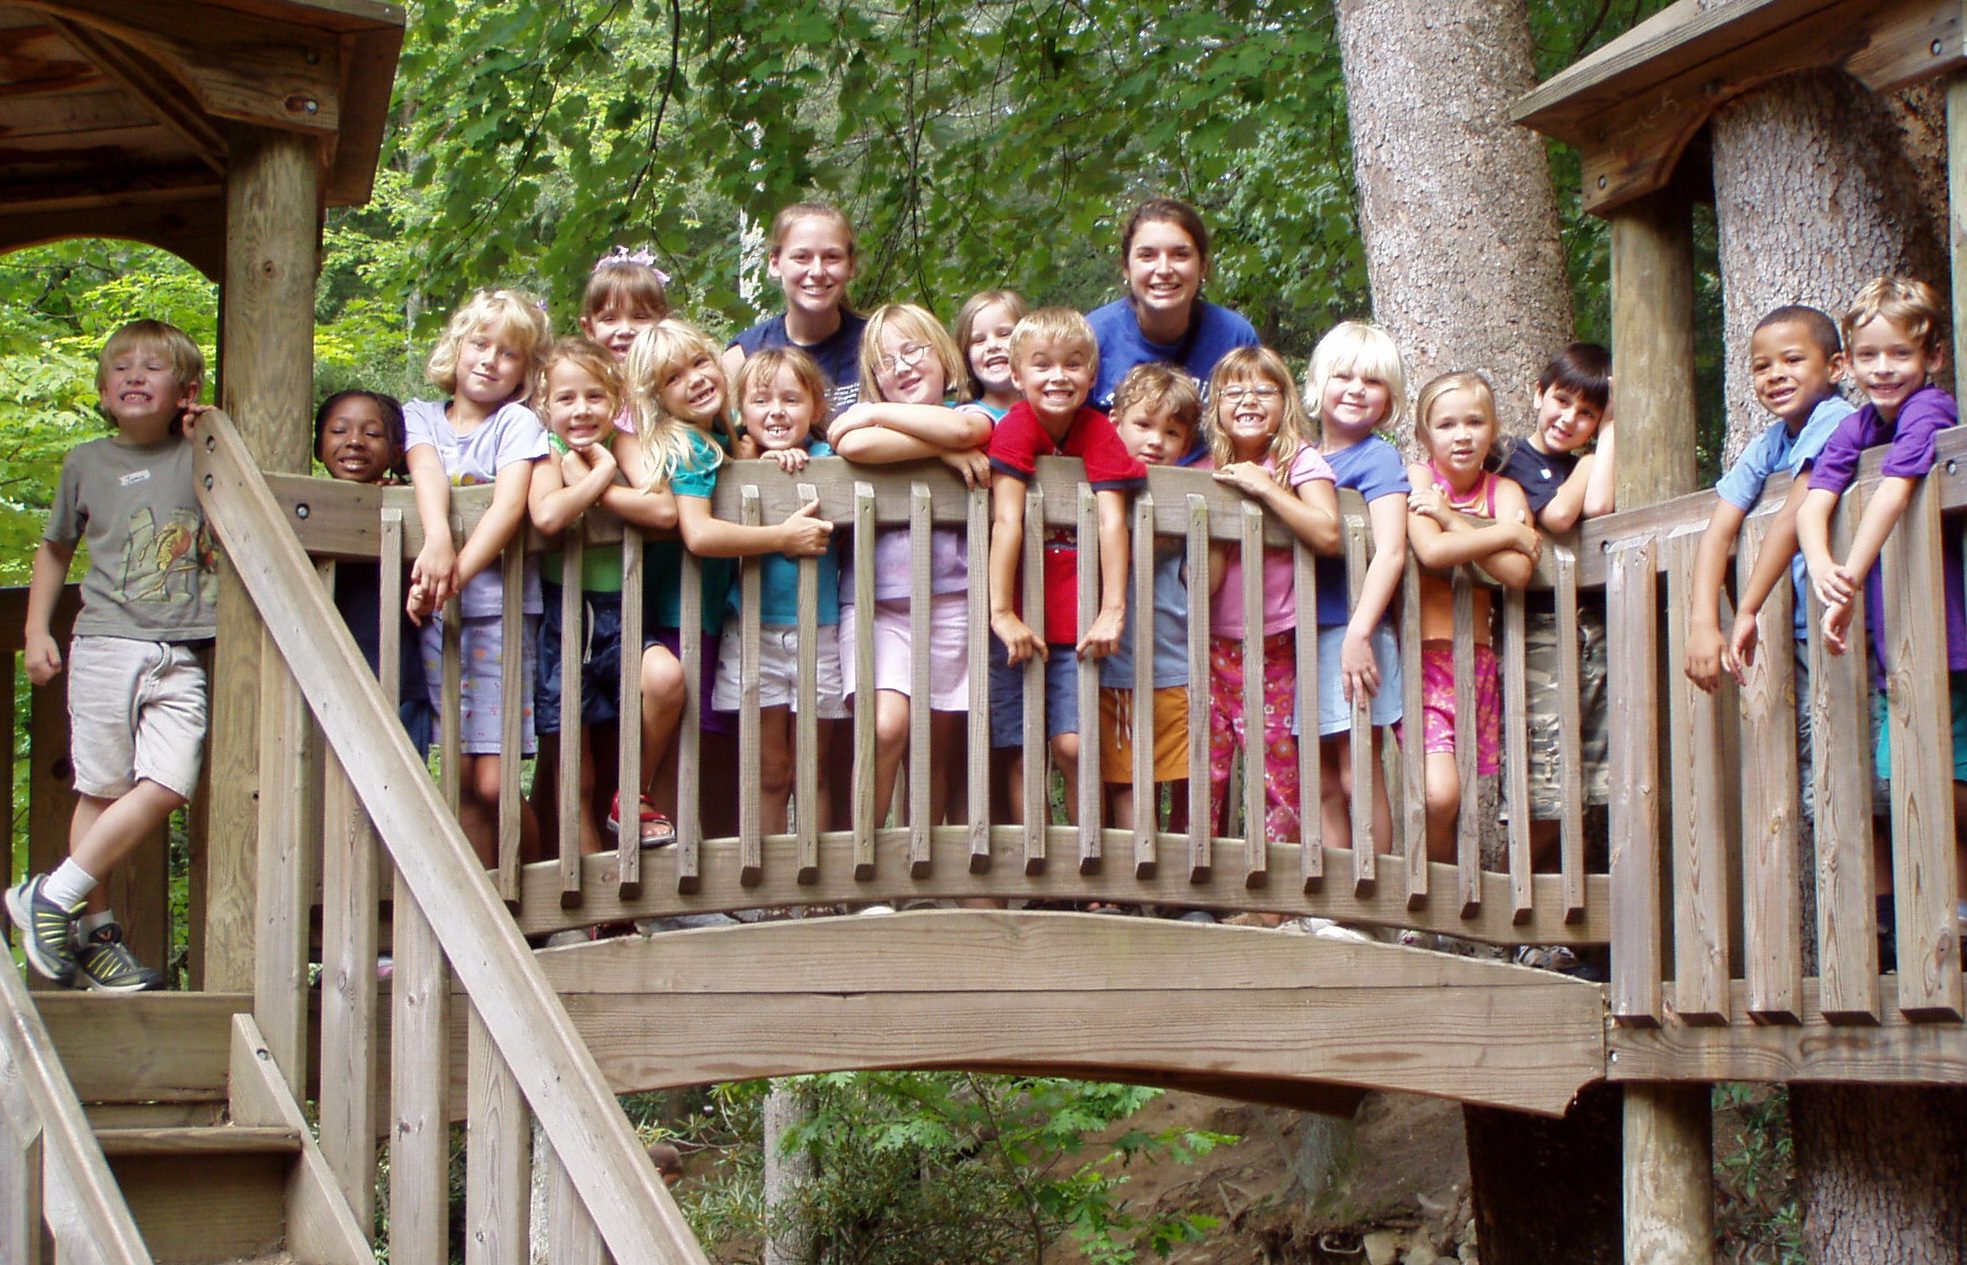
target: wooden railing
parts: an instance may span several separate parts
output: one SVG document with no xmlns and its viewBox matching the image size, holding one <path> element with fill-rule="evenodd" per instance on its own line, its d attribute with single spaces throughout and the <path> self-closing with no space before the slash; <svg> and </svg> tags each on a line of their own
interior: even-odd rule
<svg viewBox="0 0 1967 1265">
<path fill-rule="evenodd" d="M 448 1259 L 448 1000 L 454 982 L 468 998 L 468 1174 L 465 1217 L 474 1260 L 522 1261 L 530 1117 L 539 1119 L 557 1164 L 554 1259 L 594 1259 L 603 1240 L 618 1262 L 704 1260 L 601 1075 L 431 781 L 229 420 L 215 412 L 200 421 L 196 440 L 201 502 L 263 621 L 256 1019 L 290 1087 L 306 1086 L 310 1063 L 318 1068 L 320 1142 L 350 1204 L 364 1221 L 373 1215 L 378 1133 L 389 1136 L 390 1259 L 400 1265 L 439 1265 Z M 394 969 L 389 992 L 389 1084 L 379 1084 L 377 1034 L 384 1030 L 377 978 L 380 894 L 393 871 Z M 320 1046 L 309 1049 L 309 913 L 317 857 L 323 882 Z"/>
<path fill-rule="evenodd" d="M 51 1039 L 18 974 L 10 967 L 0 971 L 0 1261 L 39 1261 L 44 1224 L 52 1236 L 60 1259 L 99 1262 L 103 1265 L 149 1265 L 152 1259 L 61 1063 Z"/>
<path fill-rule="evenodd" d="M 615 851 L 582 859 L 571 817 L 580 775 L 578 743 L 560 743 L 557 780 L 559 860 L 521 865 L 517 763 L 511 760 L 500 810 L 499 887 L 527 934 L 667 913 L 878 900 L 966 898 L 1097 901 L 1311 914 L 1357 924 L 1415 928 L 1497 943 L 1603 943 L 1610 939 L 1608 878 L 1587 872 L 1582 785 L 1568 778 L 1557 872 L 1532 872 L 1521 725 L 1514 725 L 1501 797 L 1511 824 L 1499 864 L 1484 865 L 1473 738 L 1466 734 L 1457 862 L 1431 865 L 1426 858 L 1422 744 L 1409 741 L 1385 771 L 1374 769 L 1365 701 L 1353 713 L 1355 786 L 1385 774 L 1397 809 L 1395 854 L 1325 847 L 1319 833 L 1317 742 L 1301 742 L 1302 834 L 1293 840 L 1264 838 L 1262 778 L 1244 778 L 1237 832 L 1217 837 L 1206 828 L 1208 601 L 1191 601 L 1189 743 L 1191 814 L 1186 832 L 1106 828 L 1100 817 L 1096 664 L 1082 664 L 1079 685 L 1083 742 L 1076 825 L 1051 822 L 1040 776 L 1027 776 L 1022 825 L 990 819 L 986 669 L 988 492 L 967 490 L 940 464 L 870 470 L 828 458 L 790 477 L 768 463 L 734 463 L 721 470 L 713 510 L 735 521 L 774 522 L 811 500 L 848 536 L 860 603 L 871 608 L 874 527 L 908 530 L 921 560 L 933 527 L 968 532 L 970 697 L 965 803 L 951 810 L 961 824 L 930 823 L 926 779 L 913 779 L 892 822 L 856 776 L 850 826 L 835 831 L 798 810 L 790 834 L 764 837 L 755 811 L 740 812 L 735 834 L 715 836 L 703 829 L 699 665 L 717 646 L 702 635 L 696 561 L 686 554 L 681 590 L 686 711 L 678 742 L 681 791 L 677 847 L 645 853 L 629 830 Z M 1316 627 L 1311 555 L 1258 507 L 1200 472 L 1157 468 L 1132 503 L 1131 620 L 1152 609 L 1152 541 L 1173 536 L 1186 549 L 1190 592 L 1207 593 L 1211 542 L 1296 549 L 1300 713 L 1317 715 Z M 292 525 L 315 558 L 380 559 L 386 606 L 423 541 L 408 492 L 273 475 L 268 481 Z M 1025 576 L 1036 577 L 1042 538 L 1053 529 L 1078 533 L 1083 588 L 1098 574 L 1092 500 L 1074 460 L 1044 459 L 1028 500 Z M 644 577 L 640 536 L 595 515 L 559 543 L 571 576 L 585 548 L 623 549 L 623 645 L 641 645 Z M 1503 592 L 1498 650 L 1506 700 L 1523 700 L 1524 594 Z M 624 656 L 618 783 L 640 785 L 636 658 Z M 1407 712 L 1418 727 L 1421 679 L 1415 570 L 1407 570 L 1403 652 Z M 1541 564 L 1568 631 L 1574 629 L 1580 567 L 1562 543 Z M 1027 672 L 1023 765 L 1030 774 L 1046 768 L 1040 678 L 1035 667 Z M 1345 494 L 1345 554 L 1355 591 L 1372 550 L 1362 502 Z M 928 690 L 911 696 L 909 767 L 928 765 Z M 1243 763 L 1261 769 L 1262 697 L 1253 689 L 1241 700 L 1251 739 Z M 756 708 L 740 710 L 739 768 L 757 768 Z M 927 567 L 918 566 L 911 617 L 916 644 L 927 644 Z M 506 637 L 505 715 L 519 711 L 518 637 Z M 1152 724 L 1148 654 L 1136 656 L 1136 723 Z M 454 494 L 454 531 L 468 531 L 487 502 L 481 492 Z M 1456 635 L 1466 645 L 1472 624 L 1470 568 L 1457 579 Z M 857 763 L 868 768 L 875 738 L 870 708 L 852 718 Z M 1575 717 L 1578 671 L 1575 635 L 1561 661 L 1562 693 Z M 401 649 L 399 622 L 386 616 L 381 633 L 385 680 Z M 801 759 L 794 805 L 811 804 L 818 761 Z M 444 725 L 456 723 L 455 651 L 447 646 Z M 567 611 L 562 663 L 578 663 L 579 610 Z M 1353 796 L 1353 837 L 1370 839 L 1370 797 Z M 733 617 L 747 646 L 759 642 L 756 601 Z M 801 603 L 799 644 L 824 636 L 810 601 Z M 871 656 L 862 644 L 856 696 L 871 696 Z M 1461 674 L 1458 715 L 1473 718 L 1472 675 Z M 1563 725 L 1565 759 L 1578 769 L 1577 723 Z M 505 574 L 516 576 L 533 539 L 508 549 Z M 1137 803 L 1155 803 L 1146 767 L 1135 769 Z M 1260 599 L 1261 571 L 1245 570 L 1245 604 Z M 568 672 L 562 714 L 575 717 L 578 682 Z M 1043 593 L 1027 582 L 1026 618 L 1035 622 Z M 507 619 L 517 620 L 518 584 L 506 585 Z M 812 728 L 802 723 L 797 749 L 814 751 Z M 811 592 L 816 564 L 805 562 L 802 583 Z M 1258 632 L 1249 638 L 1245 654 L 1261 657 Z M 810 699 L 810 662 L 799 687 Z"/>
<path fill-rule="evenodd" d="M 1679 1073 L 1781 1075 L 1795 1047 L 1770 1034 L 1822 1023 L 1878 1031 L 1878 1042 L 1847 1042 L 1844 1079 L 1890 1079 L 1937 1052 L 1913 1028 L 1950 1033 L 1952 1066 L 1959 1067 L 1962 978 L 1955 912 L 1956 870 L 1942 550 L 1943 534 L 1965 529 L 1967 432 L 1948 431 L 1934 472 L 1920 483 L 1881 557 L 1890 653 L 1888 727 L 1893 741 L 1889 803 L 1873 804 L 1869 644 L 1861 601 L 1846 656 L 1826 654 L 1813 595 L 1808 645 L 1816 823 L 1806 829 L 1799 800 L 1791 585 L 1779 584 L 1760 617 L 1760 650 L 1743 687 L 1703 694 L 1680 671 L 1694 555 L 1713 497 L 1703 493 L 1592 524 L 1584 542 L 1602 553 L 1611 630 L 1613 971 L 1609 1006 L 1620 1028 L 1757 1026 L 1739 1063 L 1678 1052 Z M 1881 975 L 1873 871 L 1875 845 L 1888 848 L 1895 896 L 1897 975 Z M 1874 451 L 1833 519 L 1833 552 L 1841 555 L 1877 477 L 1880 454 Z M 1775 486 L 1747 525 L 1736 572 L 1745 579 L 1785 487 Z M 1669 1066 L 1664 1045 L 1637 1038 L 1626 1074 L 1653 1076 Z M 1887 837 L 1874 839 L 1874 815 L 1890 812 Z M 1816 905 L 1814 923 L 1804 919 L 1806 893 Z M 1814 835 L 1815 862 L 1803 845 Z"/>
</svg>

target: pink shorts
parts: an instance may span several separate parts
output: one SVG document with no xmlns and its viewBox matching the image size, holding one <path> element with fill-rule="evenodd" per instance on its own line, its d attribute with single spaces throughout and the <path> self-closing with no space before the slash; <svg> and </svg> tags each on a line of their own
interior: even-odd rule
<svg viewBox="0 0 1967 1265">
<path fill-rule="evenodd" d="M 930 693 L 930 708 L 935 711 L 966 712 L 969 706 L 968 647 L 968 596 L 965 592 L 933 595 L 927 622 Z M 874 682 L 877 690 L 889 690 L 905 695 L 911 694 L 914 647 L 908 600 L 876 601 L 873 624 Z M 839 618 L 839 659 L 845 693 L 850 698 L 857 687 L 857 606 L 843 602 Z"/>
<path fill-rule="evenodd" d="M 1455 687 L 1452 646 L 1449 642 L 1431 641 L 1424 644 L 1422 651 L 1424 734 L 1425 752 L 1455 754 Z M 1478 773 L 1491 776 L 1499 771 L 1500 739 L 1499 664 L 1490 645 L 1474 645 L 1474 696 L 1476 708 L 1474 723 Z"/>
</svg>

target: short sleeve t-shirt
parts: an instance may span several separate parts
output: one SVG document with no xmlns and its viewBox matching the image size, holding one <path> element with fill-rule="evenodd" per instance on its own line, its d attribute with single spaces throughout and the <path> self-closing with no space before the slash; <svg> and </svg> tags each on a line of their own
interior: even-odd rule
<svg viewBox="0 0 1967 1265">
<path fill-rule="evenodd" d="M 1170 344 L 1152 342 L 1143 335 L 1131 300 L 1123 298 L 1097 308 L 1086 317 L 1095 334 L 1099 355 L 1098 373 L 1089 403 L 1103 411 L 1111 411 L 1114 392 L 1130 370 L 1143 363 L 1163 362 L 1178 365 L 1189 373 L 1206 397 L 1207 385 L 1219 359 L 1233 348 L 1258 346 L 1261 342 L 1253 325 L 1240 314 L 1200 299 L 1196 300 L 1190 328 L 1182 339 Z M 1199 435 L 1197 444 L 1180 464 L 1191 465 L 1208 451 L 1207 440 Z"/>
<path fill-rule="evenodd" d="M 622 590 L 623 573 L 621 549 L 617 546 L 590 546 L 582 550 L 580 582 L 582 591 L 588 593 L 618 593 Z M 565 554 L 558 548 L 541 555 L 540 566 L 543 583 L 555 586 L 561 585 Z M 571 449 L 557 434 L 548 431 L 549 460 L 557 460 Z M 624 480 L 618 470 L 615 481 L 620 485 Z M 570 526 L 569 530 L 579 531 L 578 526 Z"/>
<path fill-rule="evenodd" d="M 90 564 L 81 584 L 82 606 L 74 625 L 75 634 L 179 643 L 206 640 L 215 636 L 217 588 L 215 547 L 194 490 L 192 445 L 181 437 L 172 436 L 153 444 L 130 444 L 117 437 L 100 438 L 77 446 L 64 459 L 56 496 L 43 533 L 45 540 L 68 547 L 86 541 Z"/>
<path fill-rule="evenodd" d="M 1294 549 L 1269 547 L 1263 551 L 1263 631 L 1266 636 L 1296 628 Z M 1211 635 L 1224 638 L 1243 638 L 1245 631 L 1243 615 L 1243 568 L 1239 548 L 1231 547 L 1211 604 Z M 1334 468 L 1310 445 L 1301 448 L 1278 481 L 1294 492 L 1306 483 L 1316 480 L 1336 482 Z M 1262 465 L 1275 476 L 1279 475 L 1273 460 L 1267 457 Z"/>
<path fill-rule="evenodd" d="M 1577 455 L 1569 453 L 1546 453 L 1538 449 L 1525 438 L 1511 442 L 1496 473 L 1513 480 L 1523 488 L 1532 516 L 1541 514 L 1576 467 L 1580 459 Z"/>
<path fill-rule="evenodd" d="M 1406 496 L 1410 490 L 1405 464 L 1395 446 L 1374 434 L 1354 444 L 1322 455 L 1331 468 L 1337 488 L 1356 490 L 1368 504 L 1388 495 Z M 1350 619 L 1350 599 L 1344 558 L 1320 558 L 1317 562 L 1317 615 L 1320 626 L 1344 625 Z"/>
<path fill-rule="evenodd" d="M 797 347 L 811 355 L 832 385 L 829 416 L 835 415 L 857 402 L 859 397 L 859 357 L 866 318 L 842 309 L 840 327 L 819 343 L 807 345 L 793 342 L 786 330 L 785 315 L 781 313 L 738 334 L 729 345 L 739 347 L 747 357 L 767 348 Z"/>
<path fill-rule="evenodd" d="M 1146 466 L 1128 453 L 1107 415 L 1086 405 L 1073 416 L 1060 440 L 1054 441 L 1027 402 L 1019 402 L 1005 416 L 994 429 L 987 452 L 994 472 L 1028 484 L 1035 474 L 1037 457 L 1053 455 L 1081 458 L 1089 485 L 1096 491 L 1127 491 L 1140 487 L 1146 479 Z M 1047 534 L 1045 545 L 1045 612 L 1043 637 L 1051 645 L 1076 645 L 1078 634 L 1077 550 L 1072 530 L 1055 530 Z"/>
<path fill-rule="evenodd" d="M 1955 398 L 1932 386 L 1925 386 L 1905 399 L 1894 422 L 1888 422 L 1869 404 L 1839 422 L 1810 471 L 1811 487 L 1842 495 L 1855 480 L 1859 459 L 1865 448 L 1889 444 L 1881 470 L 1884 477 L 1925 478 L 1935 462 L 1937 434 L 1959 423 Z M 1945 611 L 1949 671 L 1967 670 L 1967 592 L 1963 591 L 1962 556 L 1958 533 L 1942 532 Z M 1873 677 L 1882 687 L 1886 666 L 1887 631 L 1884 616 L 1884 586 L 1875 572 L 1865 580 L 1867 619 L 1874 650 Z"/>
<path fill-rule="evenodd" d="M 765 625 L 789 626 L 798 623 L 798 578 L 800 561 L 775 552 L 761 557 L 760 594 L 760 622 Z M 836 534 L 825 552 L 817 558 L 818 597 L 817 622 L 819 626 L 837 625 L 839 621 L 839 540 Z M 809 438 L 806 451 L 814 458 L 833 456 L 833 450 L 823 441 Z M 733 615 L 740 611 L 741 587 L 733 582 L 727 606 Z"/>
<path fill-rule="evenodd" d="M 425 445 L 434 448 L 454 488 L 494 484 L 500 471 L 516 463 L 537 461 L 548 454 L 546 432 L 532 410 L 519 403 L 508 403 L 468 433 L 461 434 L 448 422 L 446 401 L 413 401 L 405 405 L 406 451 Z M 459 596 L 461 613 L 467 618 L 497 617 L 501 612 L 502 581 L 499 567 L 489 566 L 467 582 Z M 529 559 L 526 568 L 521 610 L 537 614 L 542 608 L 537 565 Z"/>
<path fill-rule="evenodd" d="M 1753 510 L 1769 477 L 1779 472 L 1797 476 L 1813 464 L 1839 423 L 1856 411 L 1842 396 L 1832 394 L 1817 403 L 1799 431 L 1792 436 L 1786 424 L 1778 421 L 1752 440 L 1716 485 L 1717 497 L 1745 514 Z M 1800 551 L 1792 559 L 1794 629 L 1798 641 L 1808 636 L 1807 566 Z"/>
<path fill-rule="evenodd" d="M 913 544 L 907 528 L 877 529 L 874 547 L 874 599 L 879 602 L 907 600 L 912 596 Z M 930 531 L 930 590 L 933 597 L 965 592 L 969 587 L 968 561 L 964 531 L 940 526 Z M 854 601 L 855 575 L 852 557 L 850 553 L 842 558 L 840 569 L 839 602 L 850 606 Z M 971 412 L 998 421 L 989 407 L 973 402 L 955 406 L 957 412 Z"/>
<path fill-rule="evenodd" d="M 681 582 L 684 547 L 679 539 L 658 539 L 647 542 L 645 554 L 647 576 L 644 595 L 645 625 L 648 630 L 680 628 L 681 622 Z M 668 487 L 676 495 L 708 499 L 714 494 L 717 467 L 724 458 L 721 433 L 715 442 L 698 429 L 685 427 L 683 433 L 689 450 L 672 472 Z M 720 634 L 726 614 L 735 567 L 734 560 L 726 558 L 700 557 L 701 627 L 708 636 Z"/>
</svg>

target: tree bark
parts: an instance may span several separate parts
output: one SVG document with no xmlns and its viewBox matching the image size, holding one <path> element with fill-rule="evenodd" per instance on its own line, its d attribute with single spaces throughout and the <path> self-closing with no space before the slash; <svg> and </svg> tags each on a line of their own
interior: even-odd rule
<svg viewBox="0 0 1967 1265">
<path fill-rule="evenodd" d="M 796 1187 L 811 1177 L 810 1158 L 803 1152 L 788 1152 L 783 1145 L 784 1134 L 810 1116 L 812 1108 L 804 1093 L 787 1081 L 773 1081 L 763 1108 L 764 1156 L 763 1182 L 768 1231 L 763 1265 L 808 1265 L 812 1258 L 812 1227 L 805 1222 L 788 1220 L 787 1209 Z"/>
<path fill-rule="evenodd" d="M 1477 1246 L 1483 1265 L 1561 1262 L 1576 1265 L 1598 1262 L 1615 1265 L 1622 1261 L 1622 1167 L 1623 1093 L 1615 1086 L 1601 1083 L 1584 1089 L 1568 1115 L 1558 1122 L 1498 1108 L 1464 1106 L 1464 1119 L 1475 1213 Z"/>
<path fill-rule="evenodd" d="M 1794 1084 L 1790 1090 L 1790 1111 L 1804 1210 L 1803 1237 L 1810 1261 L 1826 1263 L 1898 1261 L 1937 1265 L 1967 1260 L 1967 1089 L 1895 1086 Z"/>
<path fill-rule="evenodd" d="M 1573 317 L 1554 195 L 1542 140 L 1509 120 L 1510 105 L 1536 85 L 1525 0 L 1342 0 L 1336 5 L 1361 223 L 1375 314 L 1406 355 L 1411 388 L 1439 373 L 1474 368 L 1491 378 L 1505 430 L 1527 429 L 1531 389 L 1546 358 L 1573 338 Z"/>
</svg>

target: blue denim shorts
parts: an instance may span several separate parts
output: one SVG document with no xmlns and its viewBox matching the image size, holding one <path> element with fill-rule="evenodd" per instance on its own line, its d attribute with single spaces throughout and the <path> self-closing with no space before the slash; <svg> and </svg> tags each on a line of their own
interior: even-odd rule
<svg viewBox="0 0 1967 1265">
<path fill-rule="evenodd" d="M 583 593 L 582 610 L 580 692 L 580 723 L 584 726 L 610 723 L 618 719 L 621 663 L 621 605 L 619 592 Z M 562 587 L 542 582 L 543 607 L 537 654 L 535 726 L 538 733 L 558 733 L 562 726 L 561 671 L 562 663 Z"/>
<path fill-rule="evenodd" d="M 990 738 L 992 749 L 1019 748 L 1023 742 L 1023 697 L 1024 665 L 1009 666 L 1006 650 L 994 634 L 989 640 L 989 684 Z M 1079 733 L 1078 700 L 1078 675 L 1080 663 L 1073 645 L 1048 645 L 1048 657 L 1044 664 L 1047 738 Z M 1087 662 L 1086 670 L 1097 672 L 1097 663 Z"/>
</svg>

